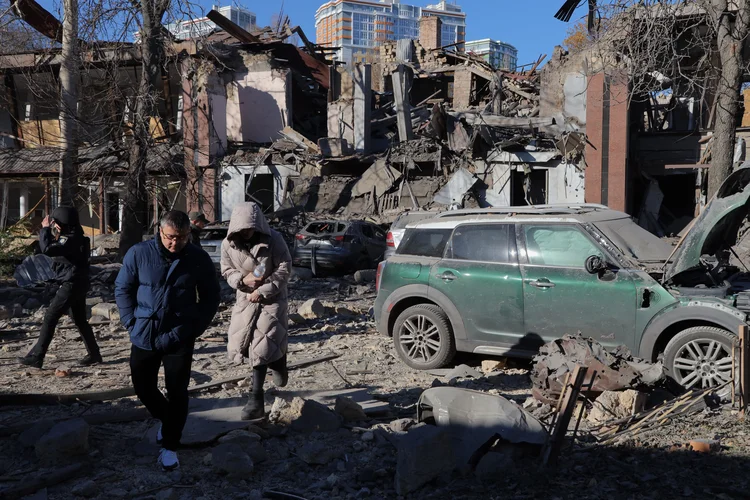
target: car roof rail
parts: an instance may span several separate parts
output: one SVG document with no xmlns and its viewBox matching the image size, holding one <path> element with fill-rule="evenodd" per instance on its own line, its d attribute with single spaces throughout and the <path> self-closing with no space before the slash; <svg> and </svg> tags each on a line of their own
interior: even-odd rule
<svg viewBox="0 0 750 500">
<path fill-rule="evenodd" d="M 469 209 L 451 210 L 439 213 L 434 216 L 440 218 L 447 217 L 473 216 L 480 215 L 527 214 L 569 215 L 585 213 L 600 210 L 610 210 L 610 208 L 604 205 L 591 203 L 584 203 L 582 204 L 554 204 L 523 206 L 493 207 L 485 208 Z"/>
</svg>

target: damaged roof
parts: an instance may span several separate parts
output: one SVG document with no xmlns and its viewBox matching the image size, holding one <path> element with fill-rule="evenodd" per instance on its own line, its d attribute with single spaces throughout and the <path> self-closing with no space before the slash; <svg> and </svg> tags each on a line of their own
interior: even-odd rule
<svg viewBox="0 0 750 500">
<path fill-rule="evenodd" d="M 61 148 L 47 147 L 17 149 L 0 149 L 0 177 L 20 177 L 55 176 L 59 174 L 59 168 L 62 152 Z M 127 153 L 117 149 L 111 144 L 101 146 L 81 148 L 79 152 L 79 175 L 90 176 L 108 174 L 126 174 L 128 167 Z M 157 144 L 150 151 L 147 167 L 148 172 L 155 175 L 172 175 L 184 178 L 184 155 L 182 145 Z"/>
</svg>

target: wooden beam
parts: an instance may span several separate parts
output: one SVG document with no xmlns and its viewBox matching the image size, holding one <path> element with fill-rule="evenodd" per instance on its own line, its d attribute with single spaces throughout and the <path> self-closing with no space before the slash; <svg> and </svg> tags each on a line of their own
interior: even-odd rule
<svg viewBox="0 0 750 500">
<path fill-rule="evenodd" d="M 406 87 L 406 70 L 404 65 L 399 65 L 397 69 L 392 73 L 392 77 L 394 97 L 400 142 L 405 142 L 413 139 L 414 135 L 410 117 L 411 113 L 411 108 Z"/>
<path fill-rule="evenodd" d="M 479 113 L 475 112 L 450 112 L 452 116 L 458 119 L 464 118 L 469 125 L 486 125 L 495 127 L 518 128 L 535 128 L 554 125 L 556 121 L 551 117 L 505 117 Z"/>
<path fill-rule="evenodd" d="M 553 429 L 545 449 L 543 457 L 543 464 L 546 465 L 555 463 L 564 443 L 565 437 L 576 406 L 577 400 L 585 379 L 587 368 L 577 365 L 572 373 L 572 375 L 566 379 L 566 383 L 563 391 L 558 415 Z"/>
<path fill-rule="evenodd" d="M 217 11 L 212 9 L 207 15 L 206 17 L 224 30 L 232 36 L 245 43 L 261 43 L 261 40 L 227 18 Z"/>
</svg>

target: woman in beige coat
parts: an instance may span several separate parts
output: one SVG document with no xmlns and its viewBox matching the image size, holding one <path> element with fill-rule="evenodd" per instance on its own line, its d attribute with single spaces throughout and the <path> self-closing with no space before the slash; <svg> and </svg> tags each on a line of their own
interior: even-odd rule
<svg viewBox="0 0 750 500">
<path fill-rule="evenodd" d="M 253 369 L 252 395 L 242 412 L 242 418 L 250 421 L 265 416 L 263 386 L 268 368 L 272 371 L 274 385 L 281 387 L 286 386 L 288 377 L 286 364 L 288 307 L 287 287 L 291 269 L 291 257 L 285 241 L 279 233 L 270 228 L 259 206 L 251 202 L 237 204 L 233 209 L 227 236 L 221 247 L 221 273 L 231 287 L 237 290 L 236 298 L 228 333 L 228 357 L 235 363 L 250 363 Z"/>
</svg>

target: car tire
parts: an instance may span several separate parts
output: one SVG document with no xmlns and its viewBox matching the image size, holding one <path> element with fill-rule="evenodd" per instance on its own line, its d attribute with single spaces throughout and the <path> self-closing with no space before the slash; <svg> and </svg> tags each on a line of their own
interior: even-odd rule
<svg viewBox="0 0 750 500">
<path fill-rule="evenodd" d="M 732 366 L 731 355 L 735 336 L 723 329 L 717 327 L 699 326 L 684 330 L 671 339 L 665 348 L 663 360 L 668 374 L 678 383 L 688 389 L 700 389 L 718 386 L 731 379 Z M 731 393 L 731 388 L 725 387 L 720 396 L 724 397 Z"/>
<path fill-rule="evenodd" d="M 447 365 L 454 357 L 456 353 L 455 342 L 447 316 L 439 307 L 431 304 L 420 304 L 408 308 L 399 315 L 395 322 L 393 331 L 394 347 L 399 357 L 409 366 L 415 369 L 422 370 L 441 368 Z"/>
</svg>

